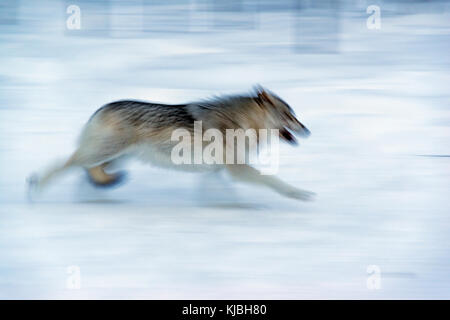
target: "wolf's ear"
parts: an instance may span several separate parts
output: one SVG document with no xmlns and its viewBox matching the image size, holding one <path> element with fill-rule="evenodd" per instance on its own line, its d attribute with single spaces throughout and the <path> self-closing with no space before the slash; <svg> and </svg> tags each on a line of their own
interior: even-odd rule
<svg viewBox="0 0 450 320">
<path fill-rule="evenodd" d="M 273 105 L 273 102 L 271 98 L 269 93 L 267 93 L 267 92 L 261 85 L 257 84 L 255 87 L 255 90 L 257 94 L 257 98 L 261 101 L 268 102 Z"/>
<path fill-rule="evenodd" d="M 260 84 L 255 84 L 253 87 L 254 90 L 257 94 L 265 90 L 264 89 Z"/>
</svg>

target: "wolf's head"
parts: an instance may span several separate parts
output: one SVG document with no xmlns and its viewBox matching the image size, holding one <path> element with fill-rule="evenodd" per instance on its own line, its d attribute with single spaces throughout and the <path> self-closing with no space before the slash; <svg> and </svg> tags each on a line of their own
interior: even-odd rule
<svg viewBox="0 0 450 320">
<path fill-rule="evenodd" d="M 306 138 L 310 135 L 310 131 L 297 119 L 293 110 L 287 103 L 277 96 L 262 87 L 258 86 L 256 89 L 257 94 L 255 101 L 266 111 L 267 127 L 279 130 L 280 137 L 291 144 L 298 144 L 293 134 Z"/>
</svg>

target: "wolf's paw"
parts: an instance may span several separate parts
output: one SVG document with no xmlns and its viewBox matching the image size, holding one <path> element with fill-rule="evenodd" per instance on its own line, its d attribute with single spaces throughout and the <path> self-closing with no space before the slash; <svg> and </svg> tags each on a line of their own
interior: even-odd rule
<svg viewBox="0 0 450 320">
<path fill-rule="evenodd" d="M 111 178 L 106 181 L 104 181 L 100 182 L 95 180 L 88 174 L 88 178 L 90 183 L 92 183 L 95 187 L 104 188 L 110 188 L 117 187 L 121 185 L 127 181 L 128 176 L 127 172 L 123 171 L 121 171 L 110 175 Z"/>
<path fill-rule="evenodd" d="M 293 189 L 286 190 L 281 194 L 285 195 L 287 197 L 294 199 L 305 201 L 313 201 L 315 198 L 316 194 L 313 192 L 308 191 L 295 188 L 291 188 Z"/>
</svg>

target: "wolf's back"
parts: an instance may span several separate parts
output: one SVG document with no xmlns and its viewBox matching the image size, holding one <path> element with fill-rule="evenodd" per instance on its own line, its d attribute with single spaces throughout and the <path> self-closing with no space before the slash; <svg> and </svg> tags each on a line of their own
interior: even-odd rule
<svg viewBox="0 0 450 320">
<path fill-rule="evenodd" d="M 131 100 L 122 100 L 107 104 L 95 112 L 91 119 L 98 117 L 108 120 L 112 120 L 118 122 L 122 122 L 132 126 L 142 126 L 149 125 L 158 127 L 162 127 L 179 124 L 193 124 L 194 119 L 187 109 L 185 105 L 171 105 L 146 102 Z"/>
</svg>

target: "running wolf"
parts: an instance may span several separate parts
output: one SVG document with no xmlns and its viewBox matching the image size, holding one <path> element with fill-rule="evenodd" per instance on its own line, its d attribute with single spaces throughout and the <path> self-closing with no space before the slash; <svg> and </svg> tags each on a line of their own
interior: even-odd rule
<svg viewBox="0 0 450 320">
<path fill-rule="evenodd" d="M 234 180 L 266 186 L 282 195 L 299 200 L 311 200 L 313 193 L 292 186 L 271 175 L 263 175 L 248 163 L 226 163 L 200 166 L 191 164 L 175 165 L 170 157 L 175 143 L 171 137 L 174 130 L 183 129 L 194 135 L 194 121 L 201 121 L 205 129 L 215 128 L 224 134 L 227 129 L 278 129 L 280 139 L 296 145 L 295 135 L 306 137 L 311 133 L 296 117 L 291 107 L 275 94 L 258 85 L 250 94 L 217 97 L 199 102 L 176 105 L 172 105 L 128 100 L 112 102 L 103 106 L 94 113 L 85 126 L 80 137 L 78 147 L 68 160 L 41 175 L 33 175 L 28 179 L 32 190 L 41 190 L 50 180 L 71 168 L 78 167 L 85 168 L 91 181 L 98 186 L 109 186 L 119 182 L 123 174 L 107 172 L 108 167 L 116 160 L 124 156 L 134 156 L 158 166 L 189 170 L 201 169 L 210 170 L 226 169 Z"/>
</svg>

